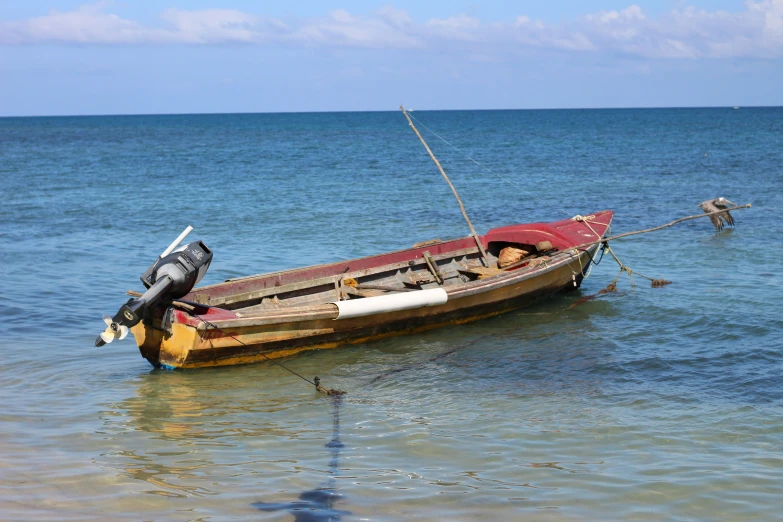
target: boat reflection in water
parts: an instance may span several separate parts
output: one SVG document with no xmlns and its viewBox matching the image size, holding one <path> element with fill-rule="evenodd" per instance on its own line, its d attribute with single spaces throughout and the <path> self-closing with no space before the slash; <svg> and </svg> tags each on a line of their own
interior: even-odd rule
<svg viewBox="0 0 783 522">
<path fill-rule="evenodd" d="M 136 377 L 128 383 L 133 391 L 125 400 L 106 404 L 101 416 L 103 426 L 100 432 L 114 449 L 102 453 L 99 460 L 102 467 L 134 480 L 128 484 L 135 492 L 150 495 L 163 501 L 148 500 L 148 507 L 169 511 L 178 507 L 170 502 L 181 498 L 184 509 L 192 509 L 193 497 L 212 497 L 225 507 L 225 494 L 232 497 L 230 510 L 290 511 L 296 520 L 336 520 L 349 512 L 335 510 L 335 504 L 343 497 L 335 490 L 342 444 L 340 437 L 340 397 L 322 397 L 262 364 L 229 369 L 191 373 L 154 370 Z M 330 441 L 325 444 L 329 458 L 328 469 L 321 468 L 325 453 L 320 447 L 328 431 L 312 428 L 314 416 L 328 422 L 324 406 L 331 405 L 333 428 Z M 319 470 L 329 474 L 328 480 L 312 490 L 302 491 L 321 480 L 301 470 Z M 295 497 L 293 502 L 270 503 L 257 501 L 272 494 L 277 501 Z"/>
<path fill-rule="evenodd" d="M 203 479 L 203 469 L 217 465 L 212 459 L 204 458 L 205 454 L 196 450 L 200 445 L 209 443 L 216 435 L 209 427 L 215 421 L 214 395 L 204 394 L 189 376 L 175 374 L 163 375 L 158 370 L 140 376 L 140 382 L 133 383 L 135 387 L 135 394 L 120 402 L 107 405 L 109 409 L 101 414 L 105 431 L 122 449 L 102 455 L 107 466 L 131 478 L 148 483 L 153 488 L 141 492 L 164 497 L 177 498 L 216 494 Z"/>
</svg>

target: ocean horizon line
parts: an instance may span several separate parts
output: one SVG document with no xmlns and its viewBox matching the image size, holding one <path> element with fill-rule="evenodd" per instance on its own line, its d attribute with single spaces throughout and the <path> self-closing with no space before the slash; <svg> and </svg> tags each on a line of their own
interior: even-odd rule
<svg viewBox="0 0 783 522">
<path fill-rule="evenodd" d="M 378 113 L 397 112 L 400 108 L 395 109 L 373 110 L 275 111 L 219 112 L 172 112 L 154 113 L 150 112 L 128 113 L 63 114 L 19 115 L 0 115 L 0 119 L 51 118 L 130 117 L 165 116 L 217 116 L 250 115 L 321 114 L 369 114 Z M 685 110 L 708 109 L 767 109 L 782 108 L 783 105 L 712 105 L 708 106 L 649 106 L 627 107 L 563 107 L 517 108 L 457 109 L 426 109 L 406 108 L 412 112 L 465 112 L 542 111 L 598 111 L 621 110 Z"/>
</svg>

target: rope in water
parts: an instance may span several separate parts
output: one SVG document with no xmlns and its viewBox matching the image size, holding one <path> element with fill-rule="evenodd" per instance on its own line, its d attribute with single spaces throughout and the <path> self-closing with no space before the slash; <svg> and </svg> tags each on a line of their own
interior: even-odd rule
<svg viewBox="0 0 783 522">
<path fill-rule="evenodd" d="M 628 273 L 632 288 L 635 284 L 632 277 L 635 275 L 651 281 L 651 286 L 655 288 L 671 284 L 671 281 L 666 280 L 663 278 L 656 279 L 642 274 L 623 264 L 619 258 L 609 245 L 606 242 L 606 249 L 618 264 L 620 267 L 620 272 L 610 284 L 606 288 L 607 291 L 614 291 L 616 288 L 616 284 L 623 272 Z"/>
<path fill-rule="evenodd" d="M 314 377 L 313 381 L 310 380 L 279 362 L 269 357 L 262 353 L 258 353 L 263 357 L 269 361 L 277 365 L 315 387 L 316 390 L 327 395 L 345 395 L 344 391 L 327 388 L 321 386 L 319 377 Z M 233 335 L 223 330 L 209 321 L 200 316 L 200 318 L 207 326 L 212 328 L 235 340 L 244 346 L 248 346 L 248 345 Z"/>
<path fill-rule="evenodd" d="M 664 278 L 656 279 L 642 274 L 633 270 L 622 262 L 613 250 L 609 245 L 609 241 L 640 234 L 652 232 L 660 230 L 688 220 L 706 217 L 738 209 L 750 208 L 753 204 L 746 204 L 744 205 L 739 205 L 729 208 L 707 213 L 683 217 L 666 224 L 650 228 L 637 231 L 628 232 L 606 238 L 602 238 L 590 224 L 591 222 L 605 226 L 608 224 L 595 221 L 594 216 L 584 216 L 578 215 L 571 219 L 581 222 L 587 226 L 598 238 L 597 240 L 579 245 L 573 248 L 577 253 L 579 249 L 584 249 L 596 244 L 602 243 L 605 250 L 609 252 L 620 267 L 620 272 L 610 284 L 603 290 L 598 293 L 604 293 L 616 291 L 616 284 L 623 272 L 628 274 L 632 286 L 636 286 L 633 280 L 633 275 L 637 275 L 650 281 L 653 288 L 662 287 L 672 283 Z"/>
<path fill-rule="evenodd" d="M 616 283 L 623 272 L 628 273 L 632 286 L 635 286 L 633 279 L 634 274 L 651 281 L 653 287 L 661 287 L 672 283 L 662 278 L 655 279 L 634 271 L 622 262 L 610 246 L 607 239 L 602 240 L 602 252 L 608 251 L 620 267 L 620 272 L 616 278 L 606 287 L 605 291 L 612 291 L 616 290 Z M 593 216 L 584 216 L 578 215 L 571 219 L 581 222 L 587 226 L 600 240 L 601 236 L 590 224 L 591 222 L 606 226 L 608 224 L 596 221 Z"/>
</svg>

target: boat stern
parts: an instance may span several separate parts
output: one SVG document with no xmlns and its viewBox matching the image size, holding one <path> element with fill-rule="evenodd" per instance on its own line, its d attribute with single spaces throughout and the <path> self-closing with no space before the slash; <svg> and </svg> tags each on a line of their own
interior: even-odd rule
<svg viewBox="0 0 783 522">
<path fill-rule="evenodd" d="M 175 320 L 178 311 L 174 311 L 174 318 L 167 328 L 160 328 L 148 321 L 140 322 L 131 329 L 142 356 L 156 368 L 172 369 L 184 367 L 191 350 L 202 340 L 196 326 Z"/>
</svg>

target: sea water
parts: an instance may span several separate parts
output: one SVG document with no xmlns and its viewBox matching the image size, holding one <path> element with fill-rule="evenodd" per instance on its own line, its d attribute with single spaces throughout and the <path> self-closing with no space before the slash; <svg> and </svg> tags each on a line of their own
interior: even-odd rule
<svg viewBox="0 0 783 522">
<path fill-rule="evenodd" d="M 89 520 L 774 520 L 783 511 L 783 280 L 783 108 L 420 112 L 412 114 L 458 190 L 479 233 L 507 224 L 564 219 L 605 209 L 615 210 L 614 233 L 647 228 L 700 212 L 697 203 L 720 195 L 753 208 L 733 213 L 738 225 L 717 234 L 707 218 L 612 243 L 621 262 L 642 274 L 673 281 L 659 289 L 640 277 L 620 276 L 617 291 L 586 301 L 618 276 L 618 265 L 607 255 L 579 290 L 497 318 L 421 334 L 302 354 L 283 361 L 292 371 L 348 392 L 341 400 L 325 397 L 279 366 L 264 364 L 192 371 L 155 371 L 140 355 L 132 339 L 94 348 L 104 314 L 114 314 L 149 264 L 187 224 L 216 254 L 204 284 L 251 274 L 329 262 L 405 248 L 418 241 L 465 236 L 468 230 L 450 191 L 400 112 L 3 118 L 0 127 L 0 520 Z"/>
</svg>

